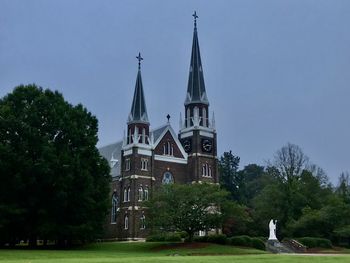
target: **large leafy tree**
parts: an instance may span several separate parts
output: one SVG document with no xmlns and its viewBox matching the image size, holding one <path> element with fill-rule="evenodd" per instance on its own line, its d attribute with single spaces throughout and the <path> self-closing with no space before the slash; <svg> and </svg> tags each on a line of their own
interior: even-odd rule
<svg viewBox="0 0 350 263">
<path fill-rule="evenodd" d="M 96 147 L 98 126 L 97 119 L 81 105 L 73 106 L 64 100 L 63 96 L 59 93 L 43 89 L 34 85 L 16 87 L 14 91 L 0 100 L 0 236 L 3 242 L 15 242 L 20 239 L 28 239 L 32 245 L 36 244 L 37 238 L 55 240 L 60 244 L 70 242 L 74 240 L 86 240 L 96 237 L 101 230 L 108 203 L 109 183 L 110 179 L 108 163 L 100 156 Z"/>
<path fill-rule="evenodd" d="M 294 231 L 291 226 L 303 215 L 303 209 L 308 208 L 315 210 L 321 209 L 323 205 L 332 196 L 332 191 L 327 180 L 328 180 L 323 170 L 314 165 L 308 165 L 308 159 L 299 146 L 289 143 L 276 152 L 272 165 L 267 167 L 265 173 L 271 180 L 253 200 L 254 216 L 254 221 L 260 221 L 259 225 L 263 225 L 267 226 L 268 221 L 272 218 L 278 219 L 279 223 L 279 229 L 282 235 L 292 235 Z"/>
<path fill-rule="evenodd" d="M 149 208 L 149 217 L 150 227 L 155 231 L 159 230 L 168 231 L 186 231 L 191 242 L 195 232 L 209 230 L 215 228 L 221 227 L 223 220 L 231 213 L 228 211 L 234 211 L 235 204 L 227 200 L 228 192 L 220 189 L 218 185 L 203 184 L 183 185 L 174 184 L 170 185 L 165 185 L 158 190 L 152 193 L 152 197 L 148 204 Z"/>
</svg>

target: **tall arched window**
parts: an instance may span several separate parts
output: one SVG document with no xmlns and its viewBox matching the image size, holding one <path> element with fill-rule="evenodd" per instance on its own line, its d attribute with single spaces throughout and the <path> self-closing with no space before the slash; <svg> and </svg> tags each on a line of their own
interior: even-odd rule
<svg viewBox="0 0 350 263">
<path fill-rule="evenodd" d="M 131 191 L 130 187 L 128 187 L 127 194 L 127 201 L 130 201 L 130 195 Z"/>
<path fill-rule="evenodd" d="M 138 201 L 143 201 L 144 195 L 143 187 L 141 185 L 138 190 Z"/>
<path fill-rule="evenodd" d="M 116 192 L 114 192 L 112 196 L 112 201 L 111 218 L 111 223 L 116 223 L 117 219 L 117 214 L 119 202 L 119 200 L 118 196 Z"/>
<path fill-rule="evenodd" d="M 130 128 L 128 132 L 127 142 L 129 145 L 132 141 L 131 132 L 131 130 Z"/>
<path fill-rule="evenodd" d="M 212 177 L 212 170 L 211 166 L 208 165 L 208 163 L 206 163 L 202 165 L 202 176 L 205 177 Z"/>
<path fill-rule="evenodd" d="M 204 127 L 207 127 L 207 116 L 206 109 L 207 108 L 203 107 L 202 112 L 202 122 Z"/>
<path fill-rule="evenodd" d="M 145 229 L 146 228 L 145 221 L 145 216 L 143 213 L 142 216 L 140 218 L 140 229 Z"/>
<path fill-rule="evenodd" d="M 190 127 L 191 123 L 190 120 L 191 122 L 190 109 L 190 108 L 187 109 L 186 118 L 186 127 Z"/>
<path fill-rule="evenodd" d="M 166 155 L 172 155 L 173 157 L 174 152 L 174 148 L 171 142 L 169 141 L 167 141 L 167 142 L 163 144 L 163 154 Z"/>
<path fill-rule="evenodd" d="M 144 127 L 142 130 L 142 143 L 145 144 L 146 140 L 146 131 Z"/>
<path fill-rule="evenodd" d="M 149 198 L 149 195 L 148 188 L 147 185 L 144 190 L 144 199 L 146 202 Z"/>
<path fill-rule="evenodd" d="M 140 140 L 140 135 L 139 137 L 140 133 L 139 129 L 136 125 L 135 127 L 135 131 L 137 136 L 136 136 L 134 144 L 135 143 L 139 143 L 140 142 L 139 138 Z"/>
<path fill-rule="evenodd" d="M 123 201 L 126 202 L 128 201 L 127 190 L 128 189 L 124 188 Z"/>
<path fill-rule="evenodd" d="M 129 226 L 128 215 L 126 214 L 124 218 L 124 229 L 127 230 Z"/>
</svg>

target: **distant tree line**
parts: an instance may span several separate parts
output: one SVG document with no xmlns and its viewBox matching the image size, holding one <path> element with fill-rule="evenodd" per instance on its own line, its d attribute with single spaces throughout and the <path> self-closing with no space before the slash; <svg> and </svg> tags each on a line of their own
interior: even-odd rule
<svg viewBox="0 0 350 263">
<path fill-rule="evenodd" d="M 332 186 L 323 170 L 319 167 L 310 163 L 309 159 L 299 146 L 289 143 L 277 151 L 272 161 L 265 166 L 250 164 L 239 170 L 239 164 L 240 158 L 227 151 L 221 157 L 219 163 L 220 178 L 222 187 L 230 192 L 230 198 L 245 208 L 245 213 L 232 216 L 224 222 L 224 232 L 229 235 L 236 235 L 247 234 L 253 236 L 267 236 L 268 230 L 268 223 L 270 219 L 278 219 L 278 237 L 302 237 L 306 236 L 328 238 L 335 242 L 350 241 L 350 182 L 349 173 L 345 172 L 339 176 L 339 182 L 336 188 Z"/>
<path fill-rule="evenodd" d="M 108 162 L 101 157 L 96 147 L 98 126 L 97 119 L 81 105 L 74 106 L 65 101 L 60 93 L 42 89 L 34 85 L 16 87 L 13 92 L 0 99 L 0 245 L 5 243 L 13 245 L 21 241 L 29 242 L 30 246 L 36 246 L 38 238 L 46 242 L 50 240 L 61 246 L 67 246 L 76 241 L 85 241 L 94 239 L 101 234 L 103 222 L 109 205 L 109 185 L 110 179 Z"/>
</svg>

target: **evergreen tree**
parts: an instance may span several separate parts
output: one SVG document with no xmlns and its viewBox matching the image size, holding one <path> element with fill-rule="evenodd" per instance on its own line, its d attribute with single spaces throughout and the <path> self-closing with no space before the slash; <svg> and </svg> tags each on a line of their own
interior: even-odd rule
<svg viewBox="0 0 350 263">
<path fill-rule="evenodd" d="M 64 100 L 63 96 L 59 93 L 43 89 L 34 85 L 16 87 L 14 91 L 0 100 L 0 235 L 1 241 L 15 243 L 21 239 L 30 240 L 30 244 L 35 246 L 37 238 L 55 240 L 60 244 L 68 244 L 74 240 L 88 240 L 96 237 L 101 231 L 108 204 L 108 199 L 110 177 L 108 163 L 100 156 L 96 147 L 98 126 L 97 119 L 81 105 L 73 106 Z"/>
<path fill-rule="evenodd" d="M 243 180 L 242 175 L 237 172 L 239 164 L 240 158 L 240 157 L 232 155 L 232 151 L 228 151 L 230 152 L 224 152 L 220 159 L 218 163 L 219 165 L 220 182 L 221 186 L 225 189 L 231 194 L 231 198 L 236 201 L 241 201 L 241 188 L 243 185 Z"/>
</svg>

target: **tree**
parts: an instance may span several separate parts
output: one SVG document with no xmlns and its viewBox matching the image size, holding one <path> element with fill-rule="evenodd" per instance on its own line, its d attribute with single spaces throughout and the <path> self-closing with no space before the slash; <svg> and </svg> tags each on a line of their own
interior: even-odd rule
<svg viewBox="0 0 350 263">
<path fill-rule="evenodd" d="M 342 172 L 339 177 L 338 180 L 338 185 L 336 189 L 336 193 L 347 203 L 350 204 L 350 176 L 349 172 Z"/>
<path fill-rule="evenodd" d="M 265 172 L 265 168 L 256 164 L 250 164 L 246 166 L 242 170 L 238 171 L 239 176 L 237 177 L 242 178 L 242 183 L 240 189 L 240 197 L 241 203 L 245 204 L 243 205 L 251 206 L 251 202 L 255 196 L 257 196 L 267 184 L 269 184 L 271 180 L 270 179 Z"/>
<path fill-rule="evenodd" d="M 227 200 L 228 192 L 220 189 L 218 185 L 203 184 L 183 185 L 174 184 L 170 185 L 165 185 L 153 193 L 151 199 L 147 205 L 149 208 L 150 227 L 155 231 L 160 229 L 164 231 L 186 231 L 191 242 L 196 232 L 208 230 L 220 227 L 223 221 L 228 216 L 228 212 L 235 205 Z"/>
<path fill-rule="evenodd" d="M 304 169 L 306 169 L 308 162 L 308 157 L 304 154 L 302 150 L 299 146 L 294 144 L 289 143 L 284 146 L 279 150 L 276 153 L 274 157 L 274 166 L 278 169 L 283 180 L 291 184 L 293 180 L 298 178 L 301 174 Z"/>
<path fill-rule="evenodd" d="M 230 192 L 232 200 L 240 201 L 241 197 L 241 190 L 240 190 L 242 186 L 242 177 L 237 172 L 239 164 L 240 159 L 238 156 L 234 156 L 231 151 L 229 152 L 224 152 L 219 161 L 219 165 L 220 183 L 223 188 Z"/>
<path fill-rule="evenodd" d="M 0 100 L 0 215 L 0 236 L 3 242 L 15 242 L 22 239 L 29 239 L 31 245 L 35 245 L 37 238 L 55 240 L 60 244 L 68 243 L 74 240 L 87 240 L 96 237 L 102 229 L 102 226 L 109 202 L 109 167 L 107 161 L 100 156 L 96 147 L 98 126 L 97 119 L 81 105 L 73 106 L 64 100 L 63 96 L 59 93 L 43 89 L 34 85 L 16 87 L 14 91 Z"/>
<path fill-rule="evenodd" d="M 323 170 L 315 165 L 309 165 L 308 159 L 299 146 L 289 143 L 276 152 L 275 157 L 272 163 L 275 164 L 268 166 L 265 170 L 265 177 L 269 178 L 269 182 L 258 195 L 254 198 L 252 203 L 253 209 L 253 217 L 255 225 L 263 225 L 267 226 L 268 221 L 272 218 L 278 219 L 279 224 L 279 229 L 284 236 L 294 233 L 292 225 L 303 215 L 304 209 L 308 208 L 313 211 L 321 209 L 332 195 L 332 190 L 328 182 L 328 179 Z M 263 229 L 257 229 L 258 233 L 262 234 Z"/>
</svg>

